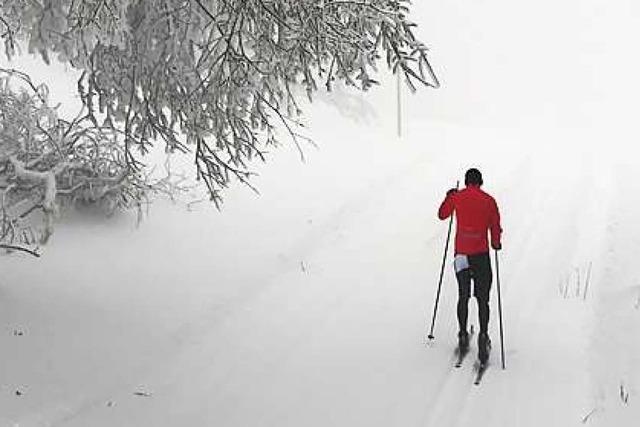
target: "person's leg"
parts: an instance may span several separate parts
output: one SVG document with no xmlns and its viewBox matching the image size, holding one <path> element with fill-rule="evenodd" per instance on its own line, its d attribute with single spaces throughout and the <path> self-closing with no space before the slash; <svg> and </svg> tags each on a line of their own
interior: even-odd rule
<svg viewBox="0 0 640 427">
<path fill-rule="evenodd" d="M 489 253 L 472 256 L 469 261 L 474 280 L 474 295 L 477 301 L 480 326 L 480 333 L 478 337 L 478 357 L 481 363 L 486 363 L 489 355 L 490 341 L 488 334 L 488 325 L 490 314 L 489 302 L 492 279 L 492 274 Z"/>
<path fill-rule="evenodd" d="M 470 266 L 473 273 L 474 283 L 474 295 L 477 301 L 480 327 L 480 333 L 488 334 L 488 324 L 490 316 L 490 310 L 489 303 L 492 280 L 492 272 L 489 253 L 469 257 Z"/>
<path fill-rule="evenodd" d="M 468 311 L 468 302 L 470 297 L 471 277 L 471 273 L 469 269 L 465 269 L 456 273 L 458 284 L 459 295 L 457 307 L 457 313 L 459 325 L 459 333 L 466 333 L 467 329 Z"/>
</svg>

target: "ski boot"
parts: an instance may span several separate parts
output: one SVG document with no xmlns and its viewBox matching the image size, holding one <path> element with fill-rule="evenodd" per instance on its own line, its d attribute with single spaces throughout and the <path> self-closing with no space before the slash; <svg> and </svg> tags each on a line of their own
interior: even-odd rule
<svg viewBox="0 0 640 427">
<path fill-rule="evenodd" d="M 463 354 L 469 351 L 469 335 L 467 331 L 466 330 L 462 330 L 458 332 L 458 349 L 460 354 Z"/>
<path fill-rule="evenodd" d="M 478 337 L 478 358 L 481 365 L 485 365 L 488 360 L 491 347 L 491 340 L 486 332 L 481 332 Z"/>
</svg>

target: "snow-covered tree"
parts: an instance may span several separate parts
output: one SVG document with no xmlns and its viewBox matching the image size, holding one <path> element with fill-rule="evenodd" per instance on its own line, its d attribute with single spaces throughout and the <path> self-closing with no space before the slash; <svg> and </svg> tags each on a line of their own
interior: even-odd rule
<svg viewBox="0 0 640 427">
<path fill-rule="evenodd" d="M 127 167 L 125 159 L 124 137 L 109 127 L 96 126 L 83 114 L 70 121 L 59 118 L 56 109 L 49 105 L 47 88 L 43 85 L 35 86 L 27 75 L 14 70 L 0 69 L 0 247 L 27 250 L 34 254 L 33 247 L 47 240 L 53 231 L 53 220 L 61 206 L 79 203 L 99 204 L 109 211 L 133 207 L 140 208 L 147 194 L 154 186 L 136 170 Z M 36 226 L 40 219 L 43 225 Z"/>
<path fill-rule="evenodd" d="M 385 54 L 388 66 L 401 70 L 412 89 L 418 84 L 438 85 L 427 58 L 425 45 L 414 36 L 407 0 L 5 0 L 0 7 L 0 24 L 6 55 L 13 56 L 21 41 L 27 41 L 29 50 L 39 52 L 46 61 L 53 55 L 82 71 L 78 89 L 92 119 L 102 112 L 107 124 L 121 127 L 126 136 L 125 147 L 127 164 L 134 169 L 141 166 L 135 153 L 145 153 L 154 141 L 161 138 L 171 150 L 193 150 L 195 165 L 215 201 L 219 200 L 219 190 L 227 185 L 232 175 L 244 182 L 250 176 L 245 162 L 255 157 L 262 158 L 265 145 L 277 143 L 276 122 L 280 122 L 297 144 L 298 138 L 297 119 L 299 112 L 293 87 L 302 84 L 309 96 L 323 84 L 328 90 L 336 79 L 366 90 L 375 82 L 372 74 L 380 57 Z"/>
<path fill-rule="evenodd" d="M 170 153 L 176 150 L 192 154 L 198 178 L 203 180 L 213 201 L 219 203 L 222 190 L 235 178 L 247 184 L 251 174 L 247 163 L 255 158 L 264 160 L 266 146 L 277 144 L 286 134 L 300 148 L 299 142 L 306 138 L 300 134 L 299 88 L 305 89 L 309 99 L 320 86 L 330 90 L 336 80 L 364 90 L 374 85 L 378 62 L 382 60 L 396 72 L 401 72 L 412 91 L 418 85 L 439 86 L 427 58 L 427 48 L 414 35 L 414 25 L 409 19 L 409 0 L 5 0 L 0 3 L 0 31 L 6 55 L 11 59 L 24 45 L 47 61 L 54 57 L 69 64 L 81 73 L 77 87 L 88 118 L 96 129 L 109 128 L 123 140 L 124 172 L 133 176 L 144 172 L 143 156 L 155 142 L 162 141 Z M 29 168 L 31 159 L 13 165 Z"/>
</svg>

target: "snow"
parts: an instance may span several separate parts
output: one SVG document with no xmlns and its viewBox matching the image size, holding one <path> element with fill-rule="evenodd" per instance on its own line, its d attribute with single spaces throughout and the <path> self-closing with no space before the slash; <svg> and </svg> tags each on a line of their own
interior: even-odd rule
<svg viewBox="0 0 640 427">
<path fill-rule="evenodd" d="M 0 425 L 15 426 L 515 426 L 633 426 L 640 417 L 640 279 L 634 265 L 640 242 L 635 122 L 631 111 L 638 87 L 632 78 L 639 65 L 624 54 L 638 9 L 628 1 L 604 9 L 599 1 L 578 2 L 549 11 L 550 1 L 522 9 L 502 0 L 416 6 L 416 20 L 422 24 L 445 82 L 441 91 L 425 91 L 405 100 L 407 116 L 402 140 L 395 137 L 393 79 L 366 97 L 348 92 L 320 96 L 309 109 L 309 126 L 319 149 L 307 147 L 305 164 L 290 145 L 274 151 L 255 182 L 262 195 L 237 186 L 228 193 L 222 213 L 202 202 L 189 211 L 183 205 L 157 201 L 139 228 L 134 214 L 107 218 L 90 211 L 72 213 L 61 220 L 41 259 L 15 254 L 0 257 Z M 492 361 L 480 387 L 472 385 L 475 344 L 463 368 L 453 369 L 456 287 L 449 255 L 433 343 L 426 341 L 447 227 L 435 215 L 444 194 L 473 165 L 483 171 L 486 190 L 497 198 L 503 216 L 504 250 L 499 253 L 505 334 L 506 370 L 501 370 L 495 286 L 492 295 Z M 57 79 L 51 93 L 62 97 L 74 86 Z M 531 63 L 530 56 L 541 51 L 547 64 L 563 64 L 552 69 Z M 620 73 L 614 79 L 600 80 L 608 64 Z M 477 326 L 474 301 L 469 314 Z"/>
</svg>

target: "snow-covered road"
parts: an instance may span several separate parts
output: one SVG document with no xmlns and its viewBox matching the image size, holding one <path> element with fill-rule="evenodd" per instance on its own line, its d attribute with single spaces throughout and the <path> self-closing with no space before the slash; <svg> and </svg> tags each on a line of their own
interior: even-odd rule
<svg viewBox="0 0 640 427">
<path fill-rule="evenodd" d="M 344 147 L 328 142 L 301 167 L 292 156 L 288 167 L 300 176 L 296 181 L 282 179 L 283 169 L 263 174 L 265 193 L 259 200 L 248 194 L 231 201 L 222 215 L 206 210 L 187 212 L 173 206 L 156 206 L 140 229 L 133 232 L 127 218 L 63 226 L 42 261 L 21 257 L 4 258 L 0 315 L 6 332 L 0 339 L 3 353 L 0 421 L 7 425 L 118 426 L 216 425 L 221 426 L 476 426 L 479 420 L 490 426 L 580 425 L 585 417 L 594 425 L 623 425 L 637 415 L 638 347 L 629 337 L 637 323 L 637 282 L 626 274 L 632 273 L 633 236 L 622 236 L 639 209 L 623 189 L 633 169 L 597 150 L 538 145 L 535 151 L 522 150 L 512 137 L 496 131 L 431 124 L 413 131 L 446 143 L 435 147 L 411 137 L 403 143 L 372 137 L 353 144 L 354 153 L 368 143 L 367 166 L 359 166 L 357 179 L 350 179 L 349 155 L 337 160 Z M 437 221 L 434 214 L 445 190 L 471 165 L 479 165 L 485 174 L 486 189 L 495 195 L 502 209 L 505 250 L 500 254 L 506 340 L 507 371 L 501 371 L 494 291 L 492 329 L 494 348 L 491 367 L 480 387 L 472 386 L 472 356 L 461 370 L 451 368 L 455 335 L 455 279 L 448 265 L 434 342 L 425 344 L 447 223 Z M 316 179 L 331 164 L 335 181 Z M 483 143 L 468 145 L 462 157 L 457 149 L 472 138 Z M 625 404 L 617 394 L 630 393 Z M 315 198 L 299 198 L 306 190 Z"/>
</svg>

